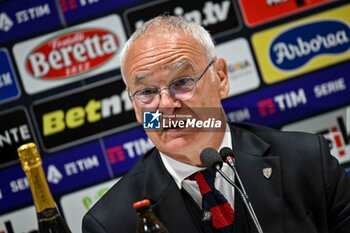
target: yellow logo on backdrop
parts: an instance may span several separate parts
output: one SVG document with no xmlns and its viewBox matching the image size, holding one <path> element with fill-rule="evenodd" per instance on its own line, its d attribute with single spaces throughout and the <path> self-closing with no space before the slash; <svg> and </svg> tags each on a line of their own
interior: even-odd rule
<svg viewBox="0 0 350 233">
<path fill-rule="evenodd" d="M 350 4 L 306 18 L 257 33 L 253 35 L 252 40 L 260 68 L 265 82 L 269 84 L 277 82 L 308 72 L 346 60 L 350 58 Z"/>
</svg>

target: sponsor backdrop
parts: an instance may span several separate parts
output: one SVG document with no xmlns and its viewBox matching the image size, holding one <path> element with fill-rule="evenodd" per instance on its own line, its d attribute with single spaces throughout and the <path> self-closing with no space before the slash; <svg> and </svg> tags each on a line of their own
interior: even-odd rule
<svg viewBox="0 0 350 233">
<path fill-rule="evenodd" d="M 284 130 L 296 130 L 323 134 L 329 143 L 332 155 L 336 157 L 350 176 L 350 5 L 347 0 L 195 0 L 191 1 L 149 0 L 30 0 L 2 0 L 0 6 L 0 233 L 22 233 L 37 232 L 36 218 L 28 182 L 20 166 L 16 152 L 18 145 L 34 140 L 39 146 L 48 182 L 58 206 L 74 233 L 80 233 L 82 215 L 114 184 L 131 168 L 145 152 L 154 146 L 141 127 L 137 125 L 120 73 L 119 54 L 130 34 L 147 20 L 165 12 L 197 22 L 210 31 L 216 42 L 217 54 L 228 61 L 230 88 L 229 97 L 222 101 L 229 121 L 258 123 Z"/>
</svg>

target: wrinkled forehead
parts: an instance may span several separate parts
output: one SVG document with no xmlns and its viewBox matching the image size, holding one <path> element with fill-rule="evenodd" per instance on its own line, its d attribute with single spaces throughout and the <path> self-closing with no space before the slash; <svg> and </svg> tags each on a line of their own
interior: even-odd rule
<svg viewBox="0 0 350 233">
<path fill-rule="evenodd" d="M 204 45 L 199 41 L 191 34 L 184 31 L 179 30 L 171 31 L 166 31 L 164 32 L 160 29 L 154 29 L 142 35 L 131 41 L 126 52 L 125 57 L 130 57 L 130 54 L 134 54 L 136 49 L 136 53 L 146 53 L 151 54 L 152 50 L 154 51 L 154 54 L 157 54 L 159 49 L 162 49 L 162 46 L 165 46 L 170 49 L 174 49 L 179 51 L 179 49 L 200 50 L 204 54 L 206 54 L 206 49 Z"/>
<path fill-rule="evenodd" d="M 146 78 L 153 75 L 157 71 L 168 71 L 175 72 L 183 70 L 196 70 L 201 63 L 207 60 L 204 46 L 191 37 L 183 33 L 177 32 L 170 36 L 166 35 L 144 35 L 136 39 L 127 52 L 124 67 L 127 82 L 130 86 L 131 83 L 136 84 Z"/>
</svg>

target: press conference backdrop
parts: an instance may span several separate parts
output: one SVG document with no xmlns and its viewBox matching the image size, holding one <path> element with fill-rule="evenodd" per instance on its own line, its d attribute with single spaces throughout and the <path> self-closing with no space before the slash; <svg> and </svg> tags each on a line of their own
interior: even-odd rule
<svg viewBox="0 0 350 233">
<path fill-rule="evenodd" d="M 16 150 L 19 145 L 33 140 L 39 145 L 48 181 L 57 203 L 73 232 L 81 232 L 81 219 L 85 212 L 153 145 L 137 124 L 120 75 L 118 56 L 129 35 L 146 20 L 165 12 L 192 20 L 204 26 L 215 38 L 218 55 L 228 60 L 230 91 L 229 96 L 223 102 L 229 120 L 239 122 L 252 122 L 286 130 L 308 131 L 323 134 L 329 142 L 333 154 L 350 174 L 350 5 L 347 0 L 201 0 L 151 1 L 129 0 L 2 0 L 0 6 L 0 233 L 24 233 L 37 231 L 34 208 L 28 183 L 18 161 Z"/>
</svg>

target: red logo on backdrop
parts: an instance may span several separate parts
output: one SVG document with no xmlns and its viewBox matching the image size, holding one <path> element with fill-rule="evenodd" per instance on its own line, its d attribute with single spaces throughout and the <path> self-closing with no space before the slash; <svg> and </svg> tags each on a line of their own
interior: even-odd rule
<svg viewBox="0 0 350 233">
<path fill-rule="evenodd" d="M 91 71 L 103 65 L 116 54 L 119 47 L 119 42 L 117 37 L 110 31 L 102 29 L 85 29 L 68 33 L 49 40 L 32 50 L 26 59 L 26 69 L 34 78 L 51 80 L 69 78 Z"/>
<path fill-rule="evenodd" d="M 255 26 L 253 25 L 259 24 L 282 17 L 286 16 L 290 14 L 316 6 L 324 3 L 331 2 L 331 0 L 254 0 L 256 1 L 248 0 L 240 0 L 240 4 L 244 11 L 244 17 L 248 25 Z"/>
</svg>

